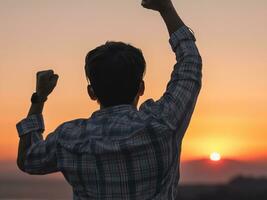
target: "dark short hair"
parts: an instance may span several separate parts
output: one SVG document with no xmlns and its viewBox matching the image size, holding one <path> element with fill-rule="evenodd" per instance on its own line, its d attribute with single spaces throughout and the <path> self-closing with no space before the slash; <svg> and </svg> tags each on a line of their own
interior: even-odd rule
<svg viewBox="0 0 267 200">
<path fill-rule="evenodd" d="M 142 80 L 145 72 L 146 64 L 144 57 L 141 50 L 129 44 L 126 44 L 122 42 L 111 42 L 109 41 L 104 44 L 92 50 L 87 54 L 85 62 L 85 70 L 87 78 L 89 78 L 92 87 L 96 96 L 101 104 L 105 107 L 113 106 L 123 104 L 129 104 L 133 103 L 134 99 L 137 95 L 140 83 Z"/>
</svg>

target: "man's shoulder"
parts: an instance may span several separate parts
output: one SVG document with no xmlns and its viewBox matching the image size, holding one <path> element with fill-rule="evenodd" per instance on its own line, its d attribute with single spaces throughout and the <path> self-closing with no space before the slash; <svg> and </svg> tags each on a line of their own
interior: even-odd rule
<svg viewBox="0 0 267 200">
<path fill-rule="evenodd" d="M 155 100 L 151 98 L 149 99 L 148 99 L 143 103 L 140 105 L 139 112 L 140 112 L 142 116 L 149 117 L 160 118 L 161 114 L 161 109 L 160 105 L 158 101 L 153 101 Z"/>
<path fill-rule="evenodd" d="M 64 145 L 66 143 L 72 142 L 75 143 L 75 141 L 79 139 L 81 135 L 84 131 L 81 130 L 85 127 L 86 127 L 87 121 L 89 119 L 80 118 L 76 118 L 78 119 L 74 119 L 67 121 L 66 121 L 59 125 L 57 129 L 59 134 L 58 133 L 59 138 L 59 142 L 62 143 L 63 141 Z"/>
<path fill-rule="evenodd" d="M 66 131 L 68 129 L 80 128 L 82 126 L 86 123 L 88 119 L 82 118 L 76 118 L 78 119 L 74 119 L 67 121 L 63 122 L 59 127 L 60 129 L 64 131 L 64 130 Z"/>
</svg>

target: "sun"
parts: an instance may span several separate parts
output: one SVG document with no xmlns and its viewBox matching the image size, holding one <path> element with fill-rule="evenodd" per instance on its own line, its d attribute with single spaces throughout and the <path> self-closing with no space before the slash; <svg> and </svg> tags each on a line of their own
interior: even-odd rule
<svg viewBox="0 0 267 200">
<path fill-rule="evenodd" d="M 210 154 L 210 160 L 213 161 L 220 161 L 221 160 L 221 156 L 218 152 L 214 152 Z"/>
</svg>

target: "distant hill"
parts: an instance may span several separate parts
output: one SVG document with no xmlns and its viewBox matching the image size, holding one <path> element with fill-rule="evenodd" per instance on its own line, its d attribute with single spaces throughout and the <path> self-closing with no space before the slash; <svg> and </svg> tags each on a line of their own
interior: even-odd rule
<svg viewBox="0 0 267 200">
<path fill-rule="evenodd" d="M 178 195 L 179 195 L 177 199 L 182 200 L 226 200 L 267 200 L 267 178 L 253 178 L 249 177 L 237 176 L 225 184 L 213 185 L 192 185 L 180 186 Z"/>
<path fill-rule="evenodd" d="M 226 183 L 232 178 L 238 175 L 250 176 L 254 177 L 267 176 L 267 161 L 255 162 L 247 162 L 228 159 L 223 159 L 217 162 L 212 161 L 208 159 L 201 159 L 199 160 L 194 160 L 190 161 L 182 162 L 180 170 L 181 170 L 181 180 L 180 178 L 181 183 L 186 184 L 207 183 L 205 184 Z"/>
</svg>

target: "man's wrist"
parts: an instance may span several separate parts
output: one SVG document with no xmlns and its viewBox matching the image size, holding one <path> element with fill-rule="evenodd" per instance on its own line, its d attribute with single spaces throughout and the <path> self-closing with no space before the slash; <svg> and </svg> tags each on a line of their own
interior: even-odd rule
<svg viewBox="0 0 267 200">
<path fill-rule="evenodd" d="M 31 102 L 32 104 L 45 103 L 43 102 L 47 101 L 47 96 L 45 95 L 43 95 L 37 92 L 36 92 L 32 94 L 31 98 Z"/>
<path fill-rule="evenodd" d="M 171 3 L 170 5 L 166 5 L 166 7 L 160 11 L 160 13 L 166 25 L 170 36 L 176 31 L 183 26 L 184 26 L 184 24 L 182 20 L 179 16 L 175 8 Z"/>
<path fill-rule="evenodd" d="M 165 15 L 169 12 L 171 11 L 175 11 L 175 9 L 172 3 L 172 2 L 169 3 L 163 6 L 158 10 L 161 15 Z"/>
</svg>

